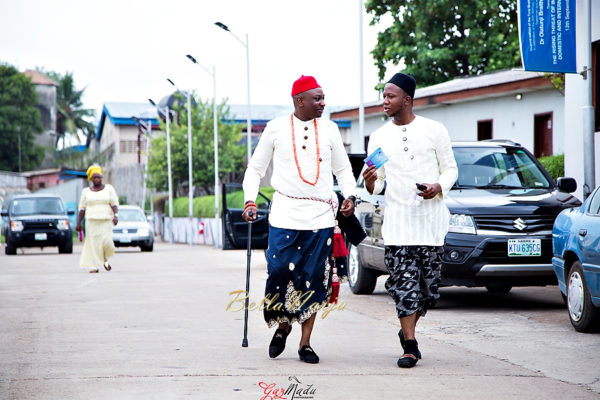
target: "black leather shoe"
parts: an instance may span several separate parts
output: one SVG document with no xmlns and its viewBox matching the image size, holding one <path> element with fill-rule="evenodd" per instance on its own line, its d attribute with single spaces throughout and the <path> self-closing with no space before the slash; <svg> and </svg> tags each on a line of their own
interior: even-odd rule
<svg viewBox="0 0 600 400">
<path fill-rule="evenodd" d="M 398 367 L 403 368 L 411 368 L 415 366 L 418 362 L 418 358 L 417 353 L 419 353 L 418 346 L 416 340 L 407 340 L 403 343 L 405 344 L 405 348 L 404 352 L 405 356 L 399 358 L 397 362 Z M 415 357 L 407 356 L 409 354 Z"/>
<path fill-rule="evenodd" d="M 287 331 L 283 329 L 277 329 L 270 343 L 269 348 L 269 354 L 270 358 L 275 358 L 281 354 L 284 351 L 287 337 L 291 332 L 293 326 L 289 325 L 289 329 Z"/>
<path fill-rule="evenodd" d="M 405 341 L 402 329 L 400 329 L 398 333 L 398 334 L 400 341 L 401 346 L 404 352 L 406 346 L 405 345 Z M 417 352 L 416 357 L 419 359 L 421 359 L 421 352 L 420 352 L 417 347 Z M 418 347 L 418 342 L 417 345 Z M 415 341 L 416 343 L 416 340 Z"/>
<path fill-rule="evenodd" d="M 298 352 L 300 360 L 301 360 L 307 363 L 311 363 L 314 364 L 319 362 L 319 357 L 309 345 L 304 345 Z"/>
<path fill-rule="evenodd" d="M 403 357 L 399 358 L 397 362 L 398 367 L 403 368 L 410 368 L 414 367 L 417 363 L 418 359 L 407 356 Z"/>
</svg>

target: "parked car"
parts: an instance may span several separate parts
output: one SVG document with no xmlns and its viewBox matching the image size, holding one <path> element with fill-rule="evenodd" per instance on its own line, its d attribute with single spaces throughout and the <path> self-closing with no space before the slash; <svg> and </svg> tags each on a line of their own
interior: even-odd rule
<svg viewBox="0 0 600 400">
<path fill-rule="evenodd" d="M 554 223 L 553 234 L 553 257 L 552 261 L 560 290 L 565 298 L 571 323 L 577 331 L 586 332 L 599 327 L 600 323 L 600 186 L 587 199 L 582 206 L 561 212 Z"/>
<path fill-rule="evenodd" d="M 571 178 L 559 178 L 557 184 L 529 151 L 519 144 L 509 141 L 492 140 L 476 142 L 456 142 L 452 144 L 458 167 L 458 179 L 445 199 L 451 214 L 449 232 L 445 239 L 441 282 L 442 286 L 486 287 L 492 293 L 507 293 L 515 286 L 539 286 L 557 284 L 552 265 L 552 227 L 555 219 L 562 210 L 580 205 L 580 201 L 569 193 L 576 191 L 576 181 Z M 385 200 L 383 195 L 370 195 L 364 185 L 364 181 L 360 175 L 358 182 L 358 191 L 356 213 L 367 233 L 367 238 L 357 247 L 350 247 L 349 266 L 349 282 L 351 290 L 356 294 L 368 294 L 373 292 L 378 275 L 388 274 L 384 264 L 384 246 L 381 229 L 385 213 Z"/>
<path fill-rule="evenodd" d="M 61 197 L 54 195 L 20 195 L 12 198 L 5 211 L 0 214 L 6 218 L 3 228 L 3 232 L 5 239 L 5 254 L 10 255 L 16 254 L 17 248 L 26 247 L 49 247 L 58 246 L 59 253 L 72 253 L 73 237 L 68 215 L 75 214 L 74 210 L 67 211 Z"/>
<path fill-rule="evenodd" d="M 118 206 L 119 216 L 118 224 L 113 227 L 113 241 L 116 247 L 140 247 L 141 251 L 148 252 L 153 251 L 154 236 L 153 227 L 148 221 L 143 211 L 140 207 L 128 205 Z"/>
</svg>

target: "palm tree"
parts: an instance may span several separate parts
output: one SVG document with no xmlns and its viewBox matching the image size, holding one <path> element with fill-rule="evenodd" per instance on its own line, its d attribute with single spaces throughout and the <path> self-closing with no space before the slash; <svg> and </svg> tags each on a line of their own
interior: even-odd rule
<svg viewBox="0 0 600 400">
<path fill-rule="evenodd" d="M 86 138 L 86 145 L 88 145 L 94 133 L 95 129 L 94 125 L 85 118 L 94 117 L 95 113 L 94 109 L 84 109 L 82 99 L 85 88 L 77 91 L 74 85 L 73 74 L 67 71 L 64 75 L 54 72 L 48 72 L 47 75 L 52 79 L 58 83 L 57 94 L 57 139 L 56 144 L 58 148 L 59 139 L 63 139 L 63 148 L 65 136 L 69 134 L 76 137 L 77 141 L 81 142 L 79 134 L 81 132 Z"/>
</svg>

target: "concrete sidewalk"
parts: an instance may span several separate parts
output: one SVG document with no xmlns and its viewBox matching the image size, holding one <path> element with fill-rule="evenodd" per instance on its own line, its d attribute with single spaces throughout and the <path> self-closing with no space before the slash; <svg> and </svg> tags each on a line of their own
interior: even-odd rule
<svg viewBox="0 0 600 400">
<path fill-rule="evenodd" d="M 299 326 L 295 325 L 284 353 L 275 360 L 268 358 L 267 347 L 273 332 L 267 328 L 259 311 L 249 311 L 249 348 L 242 348 L 243 312 L 225 311 L 233 296 L 229 292 L 245 289 L 246 251 L 223 251 L 204 246 L 156 244 L 154 253 L 141 253 L 137 250 L 120 250 L 111 260 L 113 271 L 90 274 L 78 269 L 79 246 L 73 255 L 57 255 L 54 250 L 25 249 L 26 255 L 0 257 L 0 398 L 7 399 L 291 399 L 370 399 L 378 397 L 401 399 L 598 399 L 600 391 L 598 383 L 587 386 L 559 379 L 464 345 L 454 345 L 431 333 L 418 336 L 424 358 L 411 370 L 399 369 L 396 364 L 400 351 L 397 335 L 398 325 L 390 300 L 383 296 L 353 296 L 344 284 L 340 299 L 347 303 L 344 311 L 332 311 L 325 319 L 317 318 L 312 345 L 321 358 L 320 364 L 310 365 L 298 361 L 297 346 L 300 336 Z M 253 251 L 251 301 L 259 302 L 262 298 L 266 273 L 263 252 Z M 297 392 L 278 396 L 290 388 Z"/>
</svg>

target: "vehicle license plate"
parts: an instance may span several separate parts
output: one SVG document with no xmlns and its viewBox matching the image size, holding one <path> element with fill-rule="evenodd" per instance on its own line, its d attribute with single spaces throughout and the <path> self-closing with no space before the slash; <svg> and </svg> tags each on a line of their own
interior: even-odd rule
<svg viewBox="0 0 600 400">
<path fill-rule="evenodd" d="M 541 256 L 541 239 L 508 239 L 508 256 L 512 257 L 519 256 L 517 257 L 526 256 Z"/>
<path fill-rule="evenodd" d="M 123 236 L 125 237 L 121 237 L 120 241 L 123 243 L 129 243 L 131 242 L 131 238 L 129 237 Z"/>
<path fill-rule="evenodd" d="M 45 233 L 35 233 L 34 235 L 34 239 L 42 241 L 43 240 L 47 240 L 47 234 Z"/>
</svg>

